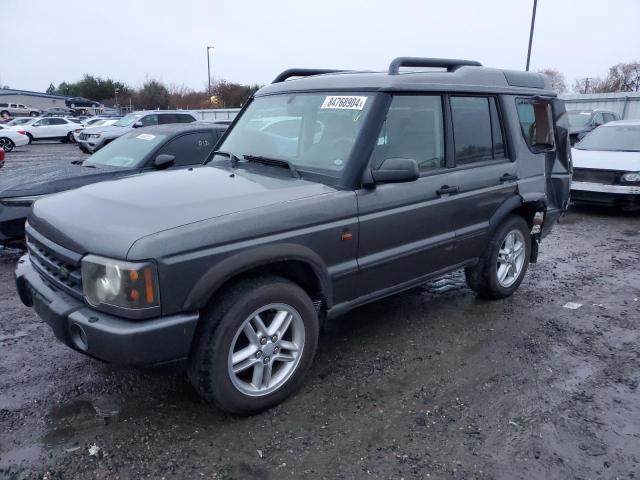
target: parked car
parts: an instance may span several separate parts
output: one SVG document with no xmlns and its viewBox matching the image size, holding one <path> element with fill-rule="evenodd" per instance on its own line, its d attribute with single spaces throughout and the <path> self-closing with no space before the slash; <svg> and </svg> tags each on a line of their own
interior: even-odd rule
<svg viewBox="0 0 640 480">
<path fill-rule="evenodd" d="M 75 161 L 62 165 L 58 163 L 34 168 L 27 171 L 15 171 L 0 178 L 0 245 L 13 246 L 24 241 L 24 224 L 31 205 L 35 200 L 55 193 L 74 189 L 89 184 L 162 170 L 173 170 L 198 166 L 204 162 L 227 127 L 225 125 L 199 124 L 176 124 L 142 128 L 121 137 L 104 148 L 82 161 Z"/>
<path fill-rule="evenodd" d="M 29 138 L 27 135 L 25 130 L 20 127 L 14 127 L 4 125 L 6 126 L 0 126 L 0 147 L 6 152 L 11 152 L 15 146 L 23 146 L 29 144 Z"/>
<path fill-rule="evenodd" d="M 578 141 L 579 141 L 588 133 L 599 126 L 612 121 L 620 120 L 619 115 L 614 112 L 600 109 L 594 110 L 568 110 L 568 114 L 570 129 L 570 137 L 572 146 Z"/>
<path fill-rule="evenodd" d="M 32 118 L 28 117 L 21 117 L 10 120 L 9 122 L 2 124 L 6 126 L 16 127 L 24 124 L 33 121 Z"/>
<path fill-rule="evenodd" d="M 64 143 L 71 142 L 76 142 L 73 136 L 73 132 L 81 122 L 76 119 L 61 117 L 51 117 L 36 118 L 29 122 L 24 123 L 21 128 L 25 130 L 31 144 L 33 141 L 48 140 L 59 140 Z"/>
<path fill-rule="evenodd" d="M 73 116 L 75 113 L 72 109 L 63 107 L 54 107 L 43 111 L 41 115 L 42 117 L 55 116 Z"/>
<path fill-rule="evenodd" d="M 597 128 L 583 138 L 572 150 L 574 168 L 571 189 L 571 198 L 574 203 L 605 205 L 614 206 L 631 211 L 640 209 L 640 121 L 615 121 Z"/>
<path fill-rule="evenodd" d="M 133 177 L 97 184 L 36 201 L 29 215 L 26 232 L 29 254 L 19 261 L 15 275 L 21 300 L 34 308 L 66 345 L 95 358 L 122 364 L 141 365 L 187 359 L 190 380 L 203 397 L 230 412 L 249 415 L 277 405 L 299 387 L 315 353 L 320 322 L 363 304 L 415 286 L 450 270 L 465 268 L 468 285 L 481 296 L 497 299 L 511 295 L 522 282 L 529 262 L 536 262 L 539 243 L 567 207 L 570 184 L 570 150 L 564 105 L 541 74 L 483 68 L 477 61 L 399 58 L 383 73 L 339 73 L 323 70 L 289 70 L 255 94 L 223 137 L 207 167 Z M 253 128 L 256 118 L 291 116 L 299 119 L 298 135 L 293 139 Z M 397 74 L 405 67 L 439 67 L 436 71 Z M 323 134 L 316 136 L 319 121 Z"/>
<path fill-rule="evenodd" d="M 73 136 L 75 141 L 78 142 L 79 140 L 79 136 L 83 131 L 88 130 L 91 132 L 91 128 L 106 127 L 115 124 L 119 119 L 105 119 L 100 118 L 96 119 L 89 119 L 93 121 L 83 124 L 83 127 L 78 128 L 74 130 Z"/>
<path fill-rule="evenodd" d="M 3 148 L 1 146 L 0 148 L 0 167 L 1 169 L 4 165 L 5 161 L 5 152 Z"/>
<path fill-rule="evenodd" d="M 80 149 L 86 153 L 93 153 L 120 136 L 136 128 L 157 125 L 179 123 L 189 123 L 197 120 L 192 114 L 186 112 L 165 110 L 163 111 L 147 111 L 137 112 L 126 115 L 110 126 L 106 126 L 94 129 L 91 131 L 83 132 L 79 135 L 78 145 Z"/>
<path fill-rule="evenodd" d="M 22 104 L 18 103 L 8 103 L 0 102 L 0 116 L 5 118 L 10 117 L 17 117 L 28 116 L 35 117 L 39 115 L 41 111 L 39 109 Z"/>
</svg>

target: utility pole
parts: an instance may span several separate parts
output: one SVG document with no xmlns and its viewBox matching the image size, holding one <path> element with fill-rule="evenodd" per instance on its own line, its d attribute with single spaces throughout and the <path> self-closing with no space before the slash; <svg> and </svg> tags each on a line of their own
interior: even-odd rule
<svg viewBox="0 0 640 480">
<path fill-rule="evenodd" d="M 207 46 L 207 56 L 208 76 L 208 92 L 209 98 L 211 95 L 211 83 L 210 64 L 210 54 L 214 49 L 215 48 L 211 46 Z"/>
<path fill-rule="evenodd" d="M 589 89 L 589 82 L 591 79 L 590 77 L 586 77 L 585 79 L 585 83 L 584 94 L 587 94 Z"/>
<path fill-rule="evenodd" d="M 532 16 L 531 21 L 530 34 L 529 38 L 528 51 L 526 65 L 526 71 L 529 71 L 532 46 L 532 42 L 533 38 L 535 22 L 537 5 L 537 0 L 534 0 Z"/>
</svg>

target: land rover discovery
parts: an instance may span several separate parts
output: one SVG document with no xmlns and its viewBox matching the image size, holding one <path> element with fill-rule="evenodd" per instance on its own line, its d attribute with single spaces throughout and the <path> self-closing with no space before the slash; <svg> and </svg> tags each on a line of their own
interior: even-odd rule
<svg viewBox="0 0 640 480">
<path fill-rule="evenodd" d="M 465 269 L 468 286 L 480 296 L 497 299 L 511 295 L 522 282 L 529 263 L 537 260 L 538 246 L 568 204 L 571 165 L 566 108 L 540 74 L 486 68 L 474 61 L 398 57 L 384 73 L 300 69 L 286 70 L 249 100 L 203 168 L 156 173 L 92 185 L 35 201 L 26 228 L 28 255 L 20 258 L 15 275 L 20 298 L 49 324 L 57 337 L 71 348 L 107 362 L 142 366 L 186 359 L 189 378 L 201 395 L 231 413 L 254 414 L 278 404 L 298 389 L 315 354 L 320 322 L 455 269 Z"/>
</svg>

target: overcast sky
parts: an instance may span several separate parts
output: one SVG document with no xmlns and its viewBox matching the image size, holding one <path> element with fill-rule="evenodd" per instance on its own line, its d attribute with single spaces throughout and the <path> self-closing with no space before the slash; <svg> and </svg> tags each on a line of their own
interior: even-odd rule
<svg viewBox="0 0 640 480">
<path fill-rule="evenodd" d="M 211 61 L 213 76 L 243 83 L 268 83 L 282 70 L 294 66 L 303 67 L 364 69 L 384 69 L 395 56 L 425 56 L 475 59 L 490 67 L 524 69 L 533 0 L 319 0 L 256 0 L 0 0 L 1 40 L 0 82 L 13 88 L 42 91 L 52 82 L 76 81 L 85 73 L 108 77 L 139 87 L 146 77 L 200 89 L 207 85 L 206 45 L 215 46 Z M 539 0 L 531 69 L 550 67 L 563 71 L 570 86 L 577 77 L 604 76 L 608 67 L 616 63 L 640 59 L 640 38 L 638 31 L 640 0 Z"/>
</svg>

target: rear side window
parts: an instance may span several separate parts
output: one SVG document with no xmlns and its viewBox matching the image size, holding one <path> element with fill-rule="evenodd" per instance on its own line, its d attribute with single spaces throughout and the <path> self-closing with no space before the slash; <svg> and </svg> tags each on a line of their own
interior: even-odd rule
<svg viewBox="0 0 640 480">
<path fill-rule="evenodd" d="M 179 123 L 191 123 L 195 121 L 193 117 L 191 115 L 183 114 L 176 114 L 178 124 Z"/>
<path fill-rule="evenodd" d="M 372 168 L 378 168 L 387 158 L 407 158 L 416 160 L 420 170 L 424 172 L 445 167 L 444 137 L 442 100 L 440 96 L 395 95 L 393 99 L 372 155 Z"/>
<path fill-rule="evenodd" d="M 464 97 L 456 96 L 451 98 L 451 105 L 455 148 L 456 164 L 461 165 L 489 160 L 504 158 L 505 154 L 503 135 L 495 99 L 494 97 Z"/>
<path fill-rule="evenodd" d="M 150 115 L 147 115 L 141 118 L 140 121 L 143 125 L 144 126 L 153 126 L 158 125 L 158 115 L 154 114 Z"/>
<path fill-rule="evenodd" d="M 522 99 L 517 99 L 516 103 L 519 120 L 523 136 L 528 145 L 533 152 L 551 151 L 555 151 L 555 139 L 552 110 L 550 102 L 544 100 Z"/>
<path fill-rule="evenodd" d="M 610 121 L 615 121 L 616 119 L 615 115 L 610 113 L 603 113 L 604 117 L 605 123 L 612 122 Z"/>
<path fill-rule="evenodd" d="M 49 119 L 49 125 L 60 125 L 67 124 L 67 121 L 63 119 L 59 118 L 53 118 Z"/>
<path fill-rule="evenodd" d="M 203 163 L 217 142 L 217 137 L 215 132 L 207 131 L 205 132 L 195 132 L 182 135 L 172 140 L 160 149 L 157 154 L 166 154 L 173 155 L 175 159 L 173 166 L 178 167 L 190 165 L 195 165 Z"/>
</svg>

